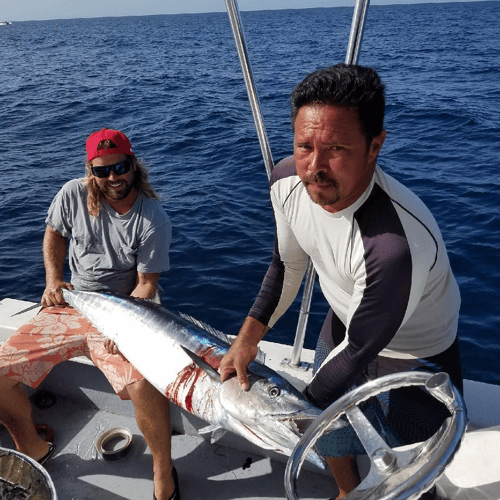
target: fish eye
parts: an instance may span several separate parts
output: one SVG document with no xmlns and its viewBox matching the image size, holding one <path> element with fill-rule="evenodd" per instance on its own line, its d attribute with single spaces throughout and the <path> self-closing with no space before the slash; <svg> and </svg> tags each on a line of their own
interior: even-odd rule
<svg viewBox="0 0 500 500">
<path fill-rule="evenodd" d="M 268 391 L 268 393 L 271 398 L 275 398 L 279 396 L 281 393 L 281 391 L 279 387 L 277 386 L 272 386 Z"/>
</svg>

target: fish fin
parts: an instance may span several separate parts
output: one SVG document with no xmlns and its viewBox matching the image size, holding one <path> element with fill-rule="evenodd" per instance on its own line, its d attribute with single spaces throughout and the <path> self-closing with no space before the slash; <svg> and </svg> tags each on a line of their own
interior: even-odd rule
<svg viewBox="0 0 500 500">
<path fill-rule="evenodd" d="M 41 308 L 42 305 L 41 302 L 30 306 L 12 315 L 11 316 L 11 317 L 15 317 L 16 316 L 24 313 L 35 309 L 37 308 Z"/>
<path fill-rule="evenodd" d="M 227 431 L 223 428 L 220 426 L 216 424 L 212 424 L 198 430 L 199 435 L 200 434 L 205 434 L 212 433 L 211 440 L 212 444 L 216 442 L 222 438 L 226 433 Z"/>
<path fill-rule="evenodd" d="M 181 312 L 178 313 L 182 318 L 200 328 L 208 332 L 226 343 L 230 345 L 233 343 L 235 336 L 230 336 L 197 319 L 191 316 Z M 256 360 L 265 365 L 265 353 L 258 349 Z"/>
<path fill-rule="evenodd" d="M 233 340 L 229 336 L 224 333 L 201 321 L 191 316 L 181 312 L 179 312 L 179 316 L 196 326 L 206 331 L 228 344 L 231 344 Z"/>
<path fill-rule="evenodd" d="M 184 351 L 194 362 L 197 365 L 204 371 L 213 379 L 218 382 L 220 382 L 220 374 L 210 365 L 204 360 L 200 357 L 185 347 L 181 345 L 180 346 Z"/>
<path fill-rule="evenodd" d="M 219 429 L 215 429 L 211 437 L 211 444 L 213 444 L 220 440 L 227 432 L 226 430 L 222 428 L 217 428 Z"/>
<path fill-rule="evenodd" d="M 222 429 L 220 425 L 215 424 L 211 424 L 209 425 L 198 429 L 198 433 L 200 434 L 204 434 L 211 433 L 218 431 L 220 429 Z"/>
</svg>

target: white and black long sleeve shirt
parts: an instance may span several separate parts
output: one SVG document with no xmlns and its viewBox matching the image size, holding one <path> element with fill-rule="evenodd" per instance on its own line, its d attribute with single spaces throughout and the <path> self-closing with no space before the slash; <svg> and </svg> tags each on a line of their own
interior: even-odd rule
<svg viewBox="0 0 500 500">
<path fill-rule="evenodd" d="M 249 314 L 271 328 L 293 301 L 298 291 L 310 257 L 317 273 L 323 294 L 336 315 L 345 326 L 347 334 L 343 347 L 327 359 L 309 386 L 316 399 L 331 398 L 333 393 L 340 394 L 350 386 L 377 355 L 411 359 L 431 356 L 443 352 L 456 338 L 460 300 L 459 290 L 451 270 L 445 246 L 436 221 L 422 201 L 411 191 L 377 167 L 369 187 L 355 203 L 342 211 L 332 214 L 313 202 L 296 173 L 294 159 L 290 157 L 279 163 L 273 171 L 270 185 L 271 197 L 276 223 L 276 239 L 273 259 L 256 300 Z"/>
</svg>

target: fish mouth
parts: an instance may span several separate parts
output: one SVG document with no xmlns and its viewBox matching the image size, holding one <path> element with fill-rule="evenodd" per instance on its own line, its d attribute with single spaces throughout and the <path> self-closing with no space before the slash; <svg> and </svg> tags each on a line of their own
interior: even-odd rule
<svg viewBox="0 0 500 500">
<path fill-rule="evenodd" d="M 311 417 L 312 418 L 308 418 L 294 419 L 289 420 L 291 426 L 296 433 L 301 437 L 312 424 L 316 419 Z"/>
<path fill-rule="evenodd" d="M 290 430 L 293 431 L 296 436 L 300 438 L 312 424 L 316 419 L 313 417 L 304 417 L 298 418 L 288 417 L 280 418 L 279 416 L 275 416 L 276 420 Z"/>
<path fill-rule="evenodd" d="M 314 408 L 306 411 L 298 411 L 294 413 L 278 414 L 274 414 L 270 416 L 289 428 L 297 434 L 297 436 L 301 437 L 314 421 L 321 415 L 322 411 L 318 409 Z"/>
<path fill-rule="evenodd" d="M 272 418 L 294 431 L 300 438 L 324 411 L 317 408 L 312 408 L 305 411 L 299 411 L 293 414 L 276 414 L 270 415 Z M 349 426 L 349 422 L 345 419 L 337 418 L 329 423 L 325 429 L 325 433 L 330 432 Z"/>
</svg>

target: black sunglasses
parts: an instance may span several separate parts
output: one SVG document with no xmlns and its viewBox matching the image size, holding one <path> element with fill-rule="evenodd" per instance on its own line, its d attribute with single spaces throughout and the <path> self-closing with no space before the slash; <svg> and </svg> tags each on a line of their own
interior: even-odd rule
<svg viewBox="0 0 500 500">
<path fill-rule="evenodd" d="M 109 177 L 111 170 L 117 175 L 120 176 L 125 174 L 129 172 L 131 167 L 131 161 L 132 160 L 128 159 L 121 162 L 112 165 L 102 166 L 91 166 L 90 168 L 93 175 L 99 178 L 105 178 Z"/>
</svg>

